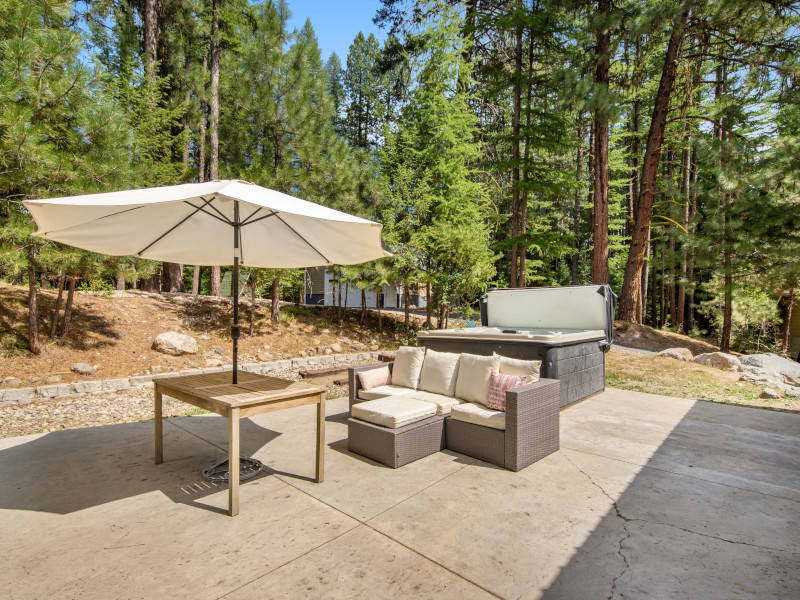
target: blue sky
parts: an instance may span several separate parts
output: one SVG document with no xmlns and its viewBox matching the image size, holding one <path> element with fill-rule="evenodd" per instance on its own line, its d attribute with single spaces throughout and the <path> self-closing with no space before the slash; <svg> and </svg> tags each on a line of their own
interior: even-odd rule
<svg viewBox="0 0 800 600">
<path fill-rule="evenodd" d="M 366 37 L 371 31 L 381 42 L 385 37 L 385 30 L 380 30 L 371 22 L 380 4 L 379 0 L 287 0 L 292 16 L 289 22 L 289 29 L 300 28 L 308 17 L 309 18 L 317 36 L 323 60 L 324 61 L 335 51 L 344 65 L 349 47 L 359 31 L 363 31 Z"/>
</svg>

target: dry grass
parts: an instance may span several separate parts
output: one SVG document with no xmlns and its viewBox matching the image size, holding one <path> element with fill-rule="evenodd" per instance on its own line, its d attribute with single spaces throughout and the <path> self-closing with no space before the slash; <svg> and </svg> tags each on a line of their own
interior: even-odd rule
<svg viewBox="0 0 800 600">
<path fill-rule="evenodd" d="M 612 347 L 606 357 L 607 386 L 635 391 L 700 400 L 795 412 L 800 412 L 800 399 L 784 397 L 774 400 L 759 398 L 762 388 L 752 383 L 738 381 L 740 373 L 723 371 L 712 367 L 663 357 L 659 357 Z"/>
</svg>

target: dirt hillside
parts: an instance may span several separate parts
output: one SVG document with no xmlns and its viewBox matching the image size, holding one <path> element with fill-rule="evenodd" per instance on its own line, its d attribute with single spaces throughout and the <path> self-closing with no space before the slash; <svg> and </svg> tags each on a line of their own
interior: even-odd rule
<svg viewBox="0 0 800 600">
<path fill-rule="evenodd" d="M 39 297 L 41 355 L 33 356 L 27 350 L 27 288 L 0 283 L 0 379 L 18 378 L 21 385 L 37 384 L 52 376 L 60 376 L 63 382 L 122 377 L 145 373 L 203 367 L 210 361 L 231 362 L 230 329 L 232 310 L 230 300 L 185 294 L 154 294 L 136 291 L 114 292 L 108 297 L 76 291 L 70 331 L 64 339 L 48 337 L 56 295 L 52 290 L 41 290 Z M 269 302 L 258 300 L 255 336 L 249 337 L 250 304 L 242 301 L 240 316 L 244 331 L 240 340 L 240 361 L 273 360 L 298 356 L 310 348 L 317 354 L 320 349 L 339 343 L 342 352 L 355 352 L 354 344 L 385 348 L 396 344 L 392 318 L 384 318 L 384 335 L 378 335 L 374 315 L 366 327 L 359 327 L 357 313 L 340 325 L 335 324 L 332 309 L 321 307 L 302 307 L 289 305 L 282 307 L 282 323 L 274 326 L 269 317 Z M 198 354 L 175 357 L 165 355 L 150 349 L 155 336 L 165 331 L 175 331 L 194 336 L 198 345 Z M 70 365 L 81 362 L 100 367 L 93 376 L 81 376 L 71 372 Z"/>
<path fill-rule="evenodd" d="M 695 355 L 719 351 L 718 347 L 706 341 L 673 332 L 660 330 L 648 326 L 622 321 L 615 321 L 614 328 L 614 345 L 643 349 L 656 352 L 672 347 L 687 348 Z"/>
</svg>

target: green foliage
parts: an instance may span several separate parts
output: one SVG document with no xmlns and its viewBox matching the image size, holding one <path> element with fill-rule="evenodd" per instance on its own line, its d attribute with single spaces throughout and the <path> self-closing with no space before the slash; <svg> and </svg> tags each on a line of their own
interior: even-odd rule
<svg viewBox="0 0 800 600">
<path fill-rule="evenodd" d="M 78 289 L 90 294 L 105 297 L 110 297 L 116 289 L 113 286 L 105 280 L 101 279 L 91 279 L 88 281 L 82 282 L 78 287 Z"/>
</svg>

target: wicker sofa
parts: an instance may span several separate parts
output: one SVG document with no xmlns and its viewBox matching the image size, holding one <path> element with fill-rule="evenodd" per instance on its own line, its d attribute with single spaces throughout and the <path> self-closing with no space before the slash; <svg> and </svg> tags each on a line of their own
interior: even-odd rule
<svg viewBox="0 0 800 600">
<path fill-rule="evenodd" d="M 355 405 L 372 399 L 375 395 L 363 394 L 358 373 L 387 366 L 392 370 L 393 362 L 349 368 L 348 378 L 351 415 L 348 421 L 348 446 L 351 451 L 391 467 L 396 468 L 445 448 L 514 471 L 518 471 L 559 449 L 559 434 L 560 384 L 558 380 L 542 379 L 507 391 L 503 428 L 495 424 L 487 426 L 450 417 L 447 410 L 424 416 L 412 422 L 396 427 L 366 421 L 353 414 Z M 387 405 L 404 396 L 400 395 L 385 398 Z M 466 403 L 454 398 L 459 405 Z"/>
</svg>

